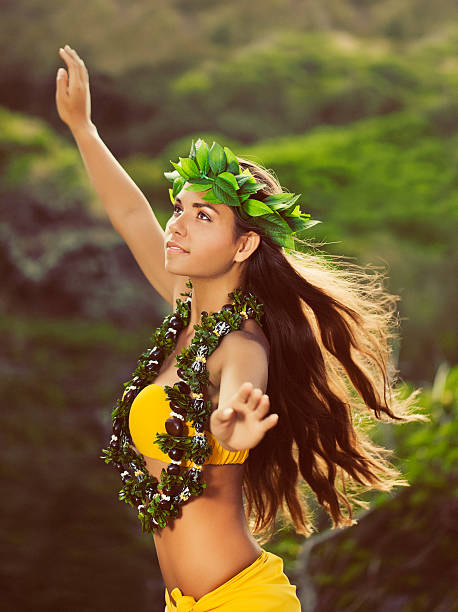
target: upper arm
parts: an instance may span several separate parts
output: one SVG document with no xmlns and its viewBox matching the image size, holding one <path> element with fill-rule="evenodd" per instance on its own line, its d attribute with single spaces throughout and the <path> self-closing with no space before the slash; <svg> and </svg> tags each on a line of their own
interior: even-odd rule
<svg viewBox="0 0 458 612">
<path fill-rule="evenodd" d="M 172 274 L 165 269 L 165 255 L 164 251 L 165 233 L 149 205 L 145 205 L 128 213 L 120 224 L 115 227 L 128 246 L 143 273 L 154 288 L 168 303 L 174 306 L 175 293 L 185 286 L 187 277 L 179 276 Z"/>
<path fill-rule="evenodd" d="M 223 347 L 218 408 L 223 408 L 230 405 L 232 399 L 244 382 L 251 382 L 254 388 L 260 388 L 264 394 L 267 388 L 268 376 L 268 353 L 263 343 L 253 335 L 240 330 L 232 332 L 225 337 L 221 345 Z"/>
</svg>

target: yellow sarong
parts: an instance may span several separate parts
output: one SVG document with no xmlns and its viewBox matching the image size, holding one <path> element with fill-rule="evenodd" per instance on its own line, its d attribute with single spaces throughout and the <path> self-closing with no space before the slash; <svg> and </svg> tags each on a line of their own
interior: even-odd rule
<svg viewBox="0 0 458 612">
<path fill-rule="evenodd" d="M 165 590 L 165 612 L 209 612 L 214 610 L 232 612 L 301 612 L 301 605 L 296 593 L 296 586 L 291 584 L 283 569 L 283 560 L 278 556 L 262 548 L 261 555 L 249 566 L 215 589 L 204 595 L 196 601 L 192 596 L 182 594 L 178 587 L 174 588 L 171 594 L 177 605 L 172 604 L 167 588 Z"/>
</svg>

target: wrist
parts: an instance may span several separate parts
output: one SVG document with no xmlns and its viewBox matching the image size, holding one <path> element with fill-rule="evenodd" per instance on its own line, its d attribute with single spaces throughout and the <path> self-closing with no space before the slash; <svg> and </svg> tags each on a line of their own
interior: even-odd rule
<svg viewBox="0 0 458 612">
<path fill-rule="evenodd" d="M 88 121 L 90 122 L 86 122 L 69 126 L 73 136 L 76 138 L 83 135 L 90 134 L 97 134 L 97 129 L 95 125 L 92 121 Z"/>
</svg>

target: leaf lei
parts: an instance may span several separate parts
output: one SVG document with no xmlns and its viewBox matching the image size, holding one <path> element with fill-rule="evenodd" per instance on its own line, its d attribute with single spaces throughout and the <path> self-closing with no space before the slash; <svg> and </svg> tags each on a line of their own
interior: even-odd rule
<svg viewBox="0 0 458 612">
<path fill-rule="evenodd" d="M 254 217 L 253 223 L 261 228 L 277 243 L 288 251 L 295 247 L 293 235 L 299 231 L 310 228 L 322 221 L 310 219 L 310 213 L 303 213 L 296 201 L 301 196 L 286 192 L 270 195 L 260 200 L 251 196 L 264 187 L 267 183 L 258 183 L 247 167 L 242 171 L 235 155 L 227 146 L 223 147 L 214 140 L 210 149 L 205 141 L 199 138 L 195 144 L 193 139 L 188 157 L 180 157 L 177 163 L 170 160 L 176 171 L 162 173 L 174 185 L 169 190 L 170 198 L 173 204 L 177 195 L 188 181 L 190 185 L 185 189 L 192 192 L 209 191 L 202 199 L 210 203 L 224 203 L 235 208 L 235 212 L 244 220 Z"/>
<path fill-rule="evenodd" d="M 179 332 L 188 325 L 191 311 L 192 283 L 189 278 L 187 285 L 191 291 L 179 294 L 188 298 L 184 301 L 177 297 L 175 311 L 164 318 L 163 322 L 155 331 L 150 340 L 153 346 L 141 354 L 131 379 L 123 384 L 125 389 L 121 398 L 117 399 L 112 414 L 112 435 L 107 449 L 103 449 L 101 458 L 107 463 L 112 463 L 119 473 L 124 485 L 119 492 L 119 499 L 137 508 L 143 533 L 153 533 L 165 527 L 169 519 L 179 517 L 182 504 L 192 497 L 201 495 L 206 487 L 202 479 L 202 466 L 211 455 L 212 448 L 204 432 L 211 412 L 211 401 L 205 399 L 205 392 L 209 382 L 209 374 L 206 365 L 206 359 L 218 346 L 224 335 L 240 328 L 245 318 L 254 318 L 262 328 L 263 306 L 253 293 L 236 289 L 227 295 L 234 301 L 225 305 L 216 313 L 201 312 L 201 325 L 194 325 L 195 332 L 191 345 L 176 356 L 177 373 L 180 379 L 171 386 L 165 385 L 164 389 L 171 407 L 171 416 L 166 422 L 166 431 L 178 427 L 178 420 L 183 421 L 183 429 L 187 427 L 184 421 L 191 421 L 196 433 L 192 436 L 165 434 L 156 433 L 154 441 L 164 453 L 169 454 L 172 462 L 162 469 L 160 482 L 148 472 L 144 458 L 134 450 L 128 423 L 132 402 L 142 389 L 153 382 L 160 370 L 162 364 L 175 348 Z M 190 460 L 195 464 L 189 468 L 180 465 L 181 460 Z"/>
</svg>

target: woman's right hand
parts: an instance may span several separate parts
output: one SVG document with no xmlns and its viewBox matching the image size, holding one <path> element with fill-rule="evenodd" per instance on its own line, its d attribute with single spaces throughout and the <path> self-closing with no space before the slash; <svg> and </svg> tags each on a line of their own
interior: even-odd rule
<svg viewBox="0 0 458 612">
<path fill-rule="evenodd" d="M 88 72 L 83 60 L 79 57 L 76 52 L 67 45 L 59 50 L 60 57 L 66 62 L 69 73 L 63 68 L 58 69 L 56 78 L 57 82 L 56 87 L 56 101 L 58 113 L 63 122 L 67 124 L 72 131 L 92 124 L 91 117 L 91 105 Z"/>
</svg>

